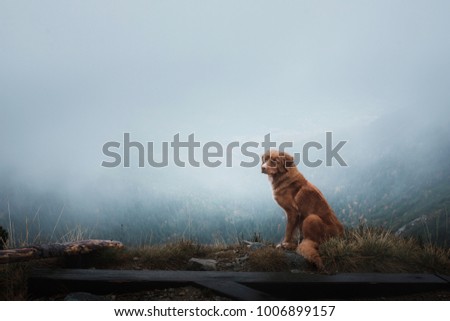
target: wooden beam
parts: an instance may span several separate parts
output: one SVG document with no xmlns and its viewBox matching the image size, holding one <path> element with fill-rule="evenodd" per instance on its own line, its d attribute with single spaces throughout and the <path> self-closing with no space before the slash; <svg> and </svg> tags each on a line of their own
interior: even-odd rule
<svg viewBox="0 0 450 321">
<path fill-rule="evenodd" d="M 102 250 L 108 248 L 117 248 L 115 249 L 123 248 L 123 244 L 117 241 L 101 240 L 83 240 L 81 241 L 38 245 L 15 249 L 0 250 L 0 264 L 4 264 L 27 261 L 37 259 L 54 257 L 85 254 L 93 251 Z"/>
<path fill-rule="evenodd" d="M 240 300 L 270 300 L 274 298 L 288 300 L 306 300 L 366 298 L 381 296 L 387 297 L 399 294 L 439 290 L 450 290 L 450 282 L 441 276 L 430 274 L 398 274 L 364 273 L 328 275 L 281 272 L 266 273 L 262 272 L 230 272 L 208 271 L 149 271 L 117 270 L 41 269 L 32 271 L 29 281 L 29 289 L 32 294 L 48 294 L 52 291 L 57 292 L 63 289 L 74 291 L 88 290 L 93 293 L 130 292 L 139 291 L 145 289 L 175 287 L 190 285 L 196 285 L 206 287 L 233 299 Z"/>
<path fill-rule="evenodd" d="M 240 283 L 228 280 L 224 280 L 210 279 L 212 280 L 196 281 L 194 283 L 203 287 L 210 289 L 227 297 L 231 298 L 235 300 L 250 301 L 268 301 L 275 300 L 275 298 L 268 294 L 251 288 Z"/>
</svg>

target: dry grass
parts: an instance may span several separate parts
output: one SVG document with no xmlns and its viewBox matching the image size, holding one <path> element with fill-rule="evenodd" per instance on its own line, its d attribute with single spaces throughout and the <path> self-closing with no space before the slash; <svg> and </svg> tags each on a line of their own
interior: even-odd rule
<svg viewBox="0 0 450 321">
<path fill-rule="evenodd" d="M 26 300 L 27 286 L 26 282 L 28 273 L 30 269 L 29 266 L 31 264 L 24 263 L 18 264 L 0 265 L 0 290 L 0 301 L 9 300 Z"/>
<path fill-rule="evenodd" d="M 272 247 L 265 247 L 254 251 L 250 253 L 248 261 L 245 268 L 249 271 L 267 272 L 286 271 L 290 268 L 289 267 L 284 251 L 280 249 L 276 249 Z"/>
<path fill-rule="evenodd" d="M 426 245 L 421 245 L 415 238 L 405 238 L 394 235 L 392 232 L 378 228 L 363 227 L 365 226 L 354 229 L 350 229 L 346 231 L 344 237 L 340 238 L 333 238 L 321 245 L 320 250 L 321 255 L 328 270 L 334 272 L 366 272 L 399 273 L 405 272 L 416 273 L 450 273 L 450 249 L 443 249 L 430 244 Z"/>
<path fill-rule="evenodd" d="M 0 225 L 0 250 L 6 248 L 6 244 L 9 237 L 9 233 Z"/>
<path fill-rule="evenodd" d="M 162 270 L 185 270 L 188 266 L 188 262 L 190 258 L 211 258 L 218 252 L 228 248 L 226 245 L 204 245 L 187 240 L 179 240 L 181 241 L 161 245 L 145 246 L 134 248 L 128 248 L 120 250 L 110 249 L 97 253 L 85 255 L 82 262 L 75 258 L 66 258 L 63 264 L 67 267 L 79 267 L 86 268 L 91 267 L 117 269 L 139 269 Z"/>
<path fill-rule="evenodd" d="M 146 246 L 139 248 L 130 250 L 128 256 L 139 263 L 142 268 L 151 269 L 157 269 L 170 270 L 185 269 L 188 261 L 191 257 L 203 258 L 218 250 L 218 247 L 214 246 L 207 246 L 189 241 L 182 240 L 178 242 L 154 246 Z"/>
</svg>

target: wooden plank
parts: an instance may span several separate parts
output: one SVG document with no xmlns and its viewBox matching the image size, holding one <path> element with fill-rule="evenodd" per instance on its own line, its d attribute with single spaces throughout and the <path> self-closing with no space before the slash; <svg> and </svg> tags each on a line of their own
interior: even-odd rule
<svg viewBox="0 0 450 321">
<path fill-rule="evenodd" d="M 330 275 L 282 272 L 233 272 L 211 271 L 190 271 L 130 270 L 88 269 L 35 269 L 32 273 L 32 277 L 64 280 L 103 281 L 116 281 L 120 280 L 124 282 L 161 281 L 173 281 L 175 282 L 183 280 L 207 280 L 216 279 L 231 280 L 235 282 L 250 283 L 313 283 L 317 284 L 324 283 L 337 283 L 341 284 L 364 283 L 377 284 L 381 283 L 390 284 L 415 283 L 425 283 L 448 284 L 449 282 L 438 276 L 433 274 L 421 274 L 401 273 L 395 274 L 373 273 L 346 273 Z"/>
<path fill-rule="evenodd" d="M 450 283 L 450 275 L 448 275 L 436 274 L 436 276 L 444 280 L 449 283 Z"/>
<path fill-rule="evenodd" d="M 0 264 L 3 264 L 19 262 L 45 258 L 73 255 L 77 255 L 84 254 L 108 248 L 117 248 L 115 249 L 123 248 L 123 244 L 117 241 L 103 240 L 81 240 L 81 241 L 61 243 L 57 243 L 40 245 L 30 246 L 25 248 L 2 250 L 0 250 Z"/>
<path fill-rule="evenodd" d="M 245 286 L 237 282 L 226 280 L 218 280 L 214 279 L 214 280 L 197 281 L 194 283 L 203 287 L 208 288 L 227 297 L 237 300 L 250 301 L 269 301 L 276 299 L 266 293 L 259 291 L 253 289 L 247 286 Z"/>
<path fill-rule="evenodd" d="M 123 270 L 108 270 L 46 269 L 33 271 L 29 281 L 29 288 L 31 292 L 39 292 L 62 289 L 81 290 L 88 288 L 95 293 L 113 291 L 135 291 L 143 289 L 192 285 L 200 285 L 214 290 L 234 299 L 245 300 L 269 300 L 274 297 L 280 299 L 297 300 L 342 299 L 371 297 L 379 295 L 393 295 L 397 293 L 404 293 L 442 289 L 450 291 L 450 283 L 444 278 L 431 274 L 386 274 L 364 273 L 327 275 L 299 273 L 231 272 L 205 271 L 145 271 Z"/>
</svg>

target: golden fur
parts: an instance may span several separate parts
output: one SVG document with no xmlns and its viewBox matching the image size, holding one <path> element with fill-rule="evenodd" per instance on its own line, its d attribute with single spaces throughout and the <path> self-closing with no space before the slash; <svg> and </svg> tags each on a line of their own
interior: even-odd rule
<svg viewBox="0 0 450 321">
<path fill-rule="evenodd" d="M 268 175 L 272 185 L 274 198 L 279 205 L 284 209 L 287 219 L 284 241 L 278 246 L 287 249 L 294 249 L 307 260 L 315 264 L 318 269 L 323 270 L 324 267 L 318 251 L 319 245 L 329 237 L 341 235 L 343 232 L 343 227 L 330 206 L 321 192 L 300 173 L 294 163 L 293 157 L 287 153 L 275 151 L 268 151 L 262 157 L 262 172 Z M 295 229 L 298 228 L 303 238 L 298 246 L 293 240 Z"/>
</svg>

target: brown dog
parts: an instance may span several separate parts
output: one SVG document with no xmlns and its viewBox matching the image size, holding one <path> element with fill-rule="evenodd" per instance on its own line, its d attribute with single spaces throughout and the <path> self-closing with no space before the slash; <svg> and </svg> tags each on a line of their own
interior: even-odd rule
<svg viewBox="0 0 450 321">
<path fill-rule="evenodd" d="M 293 249 L 297 248 L 297 252 L 311 262 L 315 264 L 318 269 L 323 270 L 324 267 L 318 251 L 319 244 L 330 237 L 343 234 L 343 226 L 339 221 L 328 203 L 318 188 L 308 181 L 304 177 L 295 166 L 293 157 L 287 153 L 274 151 L 268 151 L 262 157 L 262 173 L 267 174 L 272 184 L 274 199 L 285 211 L 287 218 L 286 230 L 284 240 L 277 246 L 287 249 Z M 293 242 L 293 238 L 296 228 L 298 228 L 303 238 L 301 242 L 298 246 Z"/>
</svg>

